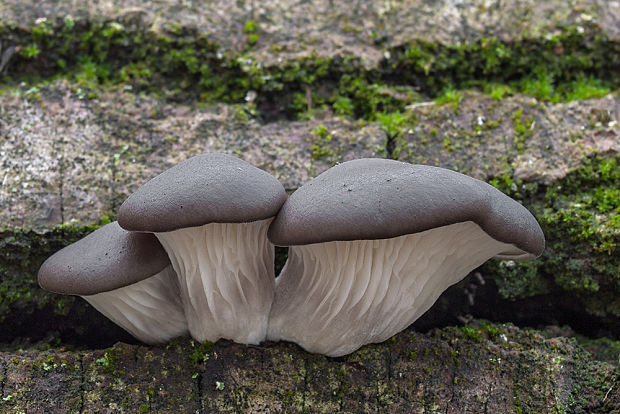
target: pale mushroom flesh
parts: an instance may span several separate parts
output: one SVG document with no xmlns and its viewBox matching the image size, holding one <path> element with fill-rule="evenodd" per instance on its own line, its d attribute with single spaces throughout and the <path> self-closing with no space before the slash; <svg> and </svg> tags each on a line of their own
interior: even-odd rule
<svg viewBox="0 0 620 414">
<path fill-rule="evenodd" d="M 274 247 L 267 238 L 267 230 L 273 218 L 246 223 L 213 223 L 166 232 L 159 232 L 155 234 L 167 252 L 177 275 L 181 299 L 191 336 L 198 341 L 216 341 L 223 338 L 246 344 L 257 344 L 264 340 L 267 332 L 268 317 L 274 294 L 275 275 L 273 266 L 274 260 Z"/>
<path fill-rule="evenodd" d="M 287 263 L 277 279 L 275 297 L 270 316 L 268 339 L 293 341 L 311 352 L 332 356 L 340 356 L 353 352 L 364 344 L 382 342 L 409 326 L 431 307 L 445 289 L 461 280 L 471 271 L 495 255 L 526 259 L 532 256 L 512 245 L 495 240 L 471 220 L 444 226 L 421 232 L 387 239 L 325 242 L 290 247 Z"/>
<path fill-rule="evenodd" d="M 139 340 L 148 344 L 155 344 L 164 343 L 174 338 L 187 335 L 188 328 L 180 298 L 177 277 L 170 265 L 155 275 L 130 285 L 109 291 L 96 294 L 81 296 L 101 313 Z"/>
</svg>

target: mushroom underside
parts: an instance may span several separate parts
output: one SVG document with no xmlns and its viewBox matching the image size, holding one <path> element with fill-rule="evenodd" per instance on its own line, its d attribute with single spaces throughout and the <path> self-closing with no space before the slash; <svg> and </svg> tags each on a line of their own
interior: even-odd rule
<svg viewBox="0 0 620 414">
<path fill-rule="evenodd" d="M 92 295 L 81 296 L 101 313 L 138 339 L 149 344 L 163 343 L 177 337 L 186 335 L 188 331 L 187 324 L 179 296 L 178 282 L 172 267 L 168 266 L 154 276 L 124 287 L 113 290 Z"/>
<path fill-rule="evenodd" d="M 267 238 L 267 231 L 272 218 L 248 223 L 214 223 L 162 233 L 155 233 L 168 254 L 179 281 L 180 295 L 191 336 L 198 341 L 217 341 L 220 337 L 240 343 L 257 344 L 265 339 L 269 312 L 274 294 L 274 248 Z"/>
<path fill-rule="evenodd" d="M 295 342 L 308 351 L 333 356 L 345 355 L 365 344 L 384 341 L 407 327 L 428 310 L 445 289 L 464 278 L 467 274 L 493 256 L 520 257 L 524 252 L 512 245 L 494 240 L 475 223 L 468 221 L 437 228 L 414 234 L 379 240 L 338 241 L 290 247 L 288 260 L 276 282 L 276 294 L 270 314 L 268 340 L 285 340 Z"/>
</svg>

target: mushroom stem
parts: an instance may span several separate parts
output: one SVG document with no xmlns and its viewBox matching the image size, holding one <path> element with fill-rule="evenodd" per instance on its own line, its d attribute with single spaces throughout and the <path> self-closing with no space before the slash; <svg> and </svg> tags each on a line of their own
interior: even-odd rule
<svg viewBox="0 0 620 414">
<path fill-rule="evenodd" d="M 176 276 L 170 265 L 156 275 L 130 285 L 121 288 L 92 295 L 81 296 L 97 310 L 138 339 L 149 344 L 163 343 L 171 339 L 188 334 L 188 329 L 178 292 L 178 284 Z"/>
<path fill-rule="evenodd" d="M 274 294 L 274 247 L 267 238 L 267 230 L 273 218 L 247 223 L 213 223 L 161 233 L 155 233 L 167 252 L 178 277 L 181 297 L 191 336 L 198 341 L 216 341 L 220 338 L 226 338 L 240 343 L 257 344 L 265 339 L 269 313 Z"/>
<path fill-rule="evenodd" d="M 384 341 L 408 326 L 428 310 L 446 288 L 462 279 L 471 271 L 493 256 L 505 252 L 515 253 L 514 245 L 500 242 L 492 238 L 475 223 L 467 221 L 408 235 L 377 240 L 336 241 L 297 246 L 291 246 L 287 263 L 276 281 L 276 293 L 270 315 L 268 340 L 286 340 L 296 342 L 308 351 L 333 356 L 345 355 L 365 344 Z"/>
</svg>

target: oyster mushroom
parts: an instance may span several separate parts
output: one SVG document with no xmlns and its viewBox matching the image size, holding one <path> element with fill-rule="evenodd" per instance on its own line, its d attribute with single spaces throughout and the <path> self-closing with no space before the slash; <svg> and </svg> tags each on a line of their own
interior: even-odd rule
<svg viewBox="0 0 620 414">
<path fill-rule="evenodd" d="M 283 186 L 276 178 L 236 157 L 214 153 L 193 157 L 165 171 L 145 184 L 129 197 L 120 207 L 118 219 L 122 227 L 128 230 L 154 233 L 167 251 L 179 280 L 181 296 L 191 336 L 200 341 L 214 341 L 223 338 L 246 344 L 256 344 L 265 339 L 268 317 L 274 293 L 274 247 L 266 237 L 269 225 L 287 197 Z"/>
<path fill-rule="evenodd" d="M 187 334 L 187 325 L 181 304 L 177 280 L 166 253 L 161 245 L 152 234 L 130 233 L 120 228 L 116 221 L 96 230 L 84 238 L 58 251 L 44 262 L 38 272 L 38 282 L 41 287 L 54 292 L 81 296 L 100 312 L 141 341 L 151 344 L 165 342 L 173 338 Z"/>
<path fill-rule="evenodd" d="M 276 245 L 289 247 L 289 258 L 276 282 L 276 292 L 270 315 L 268 339 L 294 341 L 309 351 L 334 356 L 347 354 L 365 344 L 384 341 L 408 326 L 428 310 L 444 290 L 492 257 L 516 260 L 530 260 L 541 254 L 544 248 L 544 236 L 536 220 L 527 209 L 495 188 L 479 180 L 445 169 L 381 159 L 362 159 L 343 163 L 328 170 L 298 189 L 285 203 L 269 229 L 269 238 Z"/>
</svg>

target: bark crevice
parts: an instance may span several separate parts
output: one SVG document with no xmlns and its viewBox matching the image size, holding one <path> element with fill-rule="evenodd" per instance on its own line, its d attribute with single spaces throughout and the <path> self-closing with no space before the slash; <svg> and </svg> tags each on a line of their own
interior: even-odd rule
<svg viewBox="0 0 620 414">
<path fill-rule="evenodd" d="M 84 410 L 85 403 L 84 403 L 86 375 L 85 376 L 84 361 L 84 355 L 80 354 L 79 362 L 80 370 L 80 387 L 79 392 L 80 396 L 79 407 L 79 413 L 81 414 L 85 411 Z"/>
</svg>

